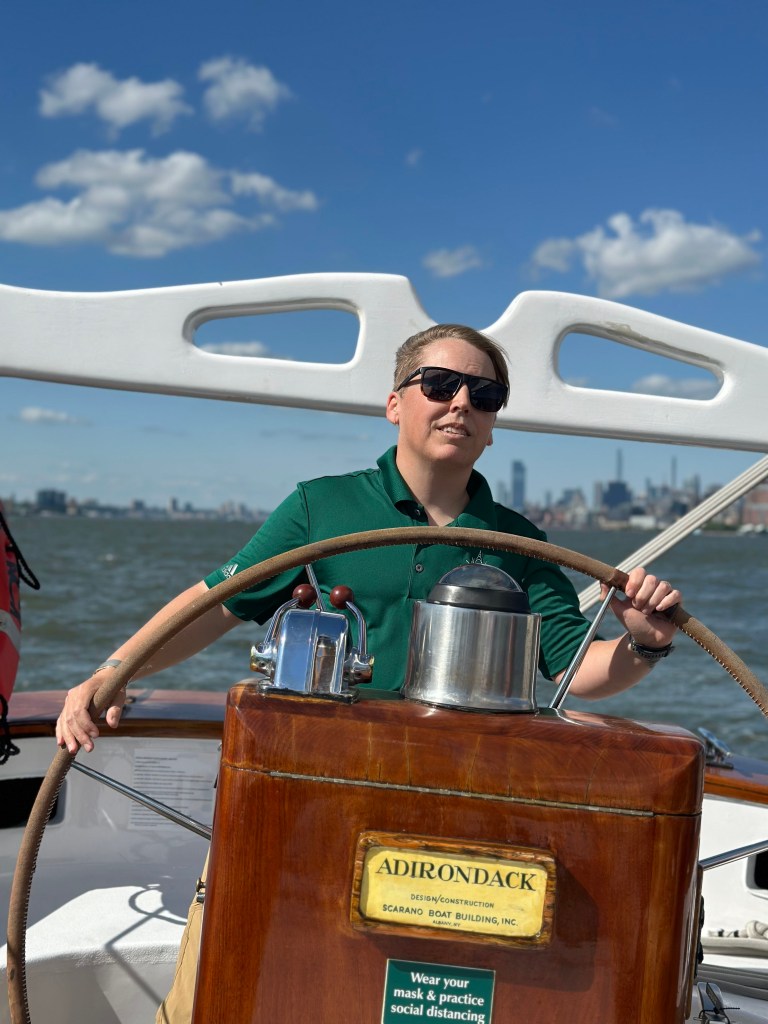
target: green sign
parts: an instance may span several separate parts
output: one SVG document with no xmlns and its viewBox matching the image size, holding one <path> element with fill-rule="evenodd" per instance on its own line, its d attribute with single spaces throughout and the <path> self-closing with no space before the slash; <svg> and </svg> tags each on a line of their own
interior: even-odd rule
<svg viewBox="0 0 768 1024">
<path fill-rule="evenodd" d="M 410 1020 L 471 1022 L 469 1024 L 491 1024 L 494 977 L 494 971 L 426 963 L 388 960 L 382 1017 L 382 1024 L 393 1024 Z"/>
</svg>

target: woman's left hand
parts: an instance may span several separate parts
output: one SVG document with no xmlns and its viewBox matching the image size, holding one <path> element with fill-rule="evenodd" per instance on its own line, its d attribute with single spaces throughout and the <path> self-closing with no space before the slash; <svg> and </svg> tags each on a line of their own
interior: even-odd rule
<svg viewBox="0 0 768 1024">
<path fill-rule="evenodd" d="M 629 572 L 623 598 L 616 594 L 611 603 L 611 609 L 625 630 L 640 644 L 650 647 L 663 647 L 670 643 L 677 628 L 663 612 L 671 610 L 682 601 L 681 593 L 667 581 L 659 579 L 641 567 L 636 567 Z M 608 587 L 601 585 L 602 596 L 607 595 Z"/>
</svg>

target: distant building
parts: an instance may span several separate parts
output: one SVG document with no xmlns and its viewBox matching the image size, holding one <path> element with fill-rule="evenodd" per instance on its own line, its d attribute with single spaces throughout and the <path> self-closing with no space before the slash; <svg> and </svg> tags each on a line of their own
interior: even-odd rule
<svg viewBox="0 0 768 1024">
<path fill-rule="evenodd" d="M 622 506 L 631 504 L 632 500 L 632 493 L 626 483 L 620 480 L 609 481 L 603 492 L 603 506 L 610 510 L 616 509 Z"/>
<path fill-rule="evenodd" d="M 633 495 L 631 490 L 624 481 L 618 479 L 607 482 L 603 487 L 600 511 L 603 520 L 613 523 L 626 522 L 631 514 L 633 505 Z"/>
<path fill-rule="evenodd" d="M 521 511 L 524 509 L 526 496 L 526 468 L 523 462 L 516 460 L 512 462 L 511 493 L 511 504 L 514 509 Z"/>
<path fill-rule="evenodd" d="M 59 514 L 65 514 L 67 510 L 67 496 L 65 492 L 58 491 L 50 489 L 46 489 L 37 491 L 36 498 L 36 507 L 39 512 L 47 512 Z"/>
<path fill-rule="evenodd" d="M 694 474 L 683 482 L 683 490 L 689 498 L 692 506 L 699 504 L 701 500 L 701 496 L 702 488 L 700 474 Z"/>
<path fill-rule="evenodd" d="M 574 528 L 583 528 L 587 524 L 589 516 L 587 504 L 582 488 L 568 488 L 563 491 L 562 497 L 557 504 L 557 512 L 564 525 Z"/>
<path fill-rule="evenodd" d="M 757 486 L 746 495 L 743 505 L 742 518 L 742 523 L 746 525 L 768 527 L 768 482 Z"/>
<path fill-rule="evenodd" d="M 629 515 L 628 524 L 630 528 L 642 530 L 653 530 L 657 529 L 658 525 L 656 517 L 652 514 L 633 512 Z"/>
</svg>

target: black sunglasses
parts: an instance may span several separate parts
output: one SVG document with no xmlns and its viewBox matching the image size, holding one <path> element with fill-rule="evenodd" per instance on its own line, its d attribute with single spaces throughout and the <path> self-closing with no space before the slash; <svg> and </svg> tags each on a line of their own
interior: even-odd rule
<svg viewBox="0 0 768 1024">
<path fill-rule="evenodd" d="M 420 383 L 422 393 L 428 400 L 439 402 L 448 402 L 455 397 L 463 385 L 467 383 L 471 405 L 477 410 L 487 412 L 498 412 L 507 400 L 508 389 L 504 384 L 492 379 L 463 373 L 444 368 L 432 366 L 424 366 L 417 369 L 407 376 L 395 390 Z"/>
</svg>

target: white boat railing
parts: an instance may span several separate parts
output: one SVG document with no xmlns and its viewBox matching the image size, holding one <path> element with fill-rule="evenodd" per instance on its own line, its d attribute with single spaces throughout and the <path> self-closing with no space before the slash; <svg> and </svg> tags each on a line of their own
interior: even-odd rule
<svg viewBox="0 0 768 1024">
<path fill-rule="evenodd" d="M 380 415 L 383 397 L 390 383 L 394 351 L 406 337 L 432 324 L 407 277 L 378 274 L 310 274 L 263 279 L 106 293 L 64 293 L 0 286 L 0 375 L 96 386 L 364 414 Z M 762 415 L 768 378 L 768 349 L 602 299 L 558 292 L 525 292 L 517 296 L 498 320 L 483 329 L 506 349 L 512 366 L 510 404 L 499 414 L 497 426 L 531 431 L 668 442 L 768 452 L 768 418 Z M 219 354 L 201 350 L 193 341 L 198 327 L 215 319 L 334 308 L 356 314 L 360 326 L 353 358 L 341 364 Z M 567 335 L 590 335 L 710 371 L 720 386 L 710 399 L 667 397 L 582 387 L 566 382 L 558 370 L 559 351 Z"/>
</svg>

